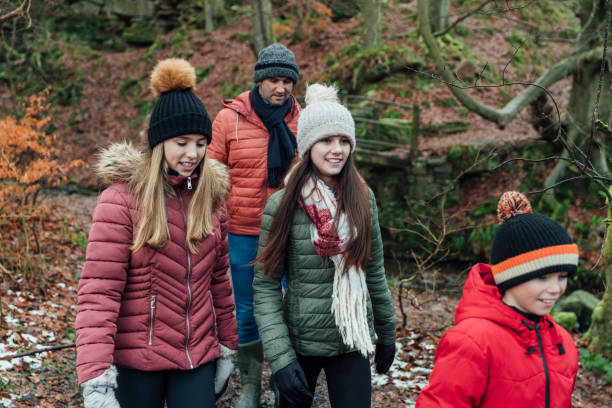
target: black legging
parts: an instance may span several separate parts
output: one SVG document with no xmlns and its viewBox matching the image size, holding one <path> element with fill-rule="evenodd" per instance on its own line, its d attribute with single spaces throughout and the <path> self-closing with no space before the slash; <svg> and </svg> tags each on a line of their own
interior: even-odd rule
<svg viewBox="0 0 612 408">
<path fill-rule="evenodd" d="M 118 387 L 116 391 L 116 396 L 121 408 L 163 408 L 166 401 L 168 408 L 211 408 L 215 407 L 214 382 L 214 370 L 212 362 L 191 370 L 142 371 L 118 367 Z"/>
<path fill-rule="evenodd" d="M 330 357 L 317 357 L 297 355 L 298 361 L 305 373 L 310 391 L 314 394 L 317 381 L 321 369 L 325 370 L 331 408 L 369 408 L 371 404 L 371 374 L 369 361 L 358 352 L 353 352 Z M 295 407 L 280 396 L 280 408 L 286 408 Z"/>
</svg>

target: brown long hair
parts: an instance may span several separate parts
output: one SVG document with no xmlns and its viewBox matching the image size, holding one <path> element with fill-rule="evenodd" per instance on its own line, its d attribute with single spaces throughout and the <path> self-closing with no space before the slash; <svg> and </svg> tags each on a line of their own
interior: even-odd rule
<svg viewBox="0 0 612 408">
<path fill-rule="evenodd" d="M 131 249 L 134 253 L 146 245 L 159 248 L 163 247 L 170 235 L 167 222 L 165 198 L 176 194 L 167 182 L 168 168 L 164 158 L 163 142 L 145 153 L 137 171 L 147 176 L 135 180 L 131 185 L 132 190 L 137 200 L 140 219 L 135 239 Z M 197 247 L 202 238 L 212 234 L 214 230 L 212 215 L 217 205 L 214 194 L 214 179 L 215 175 L 210 162 L 204 157 L 200 164 L 200 175 L 187 214 L 186 248 L 193 254 L 197 253 Z"/>
<path fill-rule="evenodd" d="M 342 170 L 336 178 L 336 199 L 338 203 L 338 209 L 335 220 L 337 226 L 339 214 L 344 213 L 348 223 L 350 231 L 355 231 L 346 246 L 344 253 L 346 259 L 344 273 L 351 266 L 356 266 L 366 271 L 370 258 L 371 212 L 370 214 L 369 195 L 367 185 L 355 167 L 353 155 L 350 154 Z M 290 170 L 284 189 L 284 193 L 273 217 L 267 243 L 262 252 L 255 262 L 263 263 L 265 276 L 273 276 L 284 254 L 289 237 L 295 211 L 299 205 L 299 201 L 304 185 L 309 178 L 316 176 L 317 172 L 308 150 L 301 160 L 297 159 Z"/>
</svg>

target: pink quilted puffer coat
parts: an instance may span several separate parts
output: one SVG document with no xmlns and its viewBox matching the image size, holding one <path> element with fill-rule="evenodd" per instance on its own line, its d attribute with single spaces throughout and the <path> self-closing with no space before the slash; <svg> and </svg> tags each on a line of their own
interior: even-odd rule
<svg viewBox="0 0 612 408">
<path fill-rule="evenodd" d="M 147 175 L 135 173 L 141 154 L 129 144 L 116 144 L 103 153 L 98 171 L 105 181 L 114 183 L 100 194 L 93 216 L 86 256 L 86 262 L 79 281 L 76 324 L 77 344 L 77 371 L 79 384 L 103 373 L 111 364 L 146 371 L 177 369 L 185 370 L 198 367 L 219 357 L 219 342 L 231 349 L 237 349 L 238 340 L 232 291 L 228 276 L 227 222 L 222 207 L 213 216 L 215 232 L 201 241 L 197 254 L 190 254 L 186 248 L 186 214 L 198 177 L 169 176 L 169 183 L 175 194 L 165 198 L 170 238 L 162 248 L 145 247 L 134 253 L 130 250 L 137 228 L 138 215 L 134 197 L 126 182 Z M 215 197 L 221 205 L 229 186 L 229 177 L 225 166 L 207 157 L 215 172 Z"/>
</svg>

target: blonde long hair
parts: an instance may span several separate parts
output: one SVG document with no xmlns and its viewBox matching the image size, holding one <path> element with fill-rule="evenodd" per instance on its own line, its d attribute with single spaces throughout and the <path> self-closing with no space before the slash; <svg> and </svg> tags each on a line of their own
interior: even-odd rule
<svg viewBox="0 0 612 408">
<path fill-rule="evenodd" d="M 136 171 L 147 176 L 137 178 L 129 184 L 136 198 L 140 216 L 136 236 L 131 249 L 134 253 L 146 245 L 158 248 L 163 247 L 170 236 L 166 211 L 166 197 L 174 196 L 175 192 L 168 183 L 168 168 L 164 158 L 163 142 L 145 152 L 139 166 Z M 194 254 L 198 252 L 197 246 L 203 237 L 210 235 L 215 231 L 212 216 L 218 204 L 214 192 L 214 172 L 208 160 L 204 157 L 200 165 L 200 174 L 195 192 L 189 206 L 186 216 L 187 229 L 186 234 L 186 246 L 190 253 Z"/>
</svg>

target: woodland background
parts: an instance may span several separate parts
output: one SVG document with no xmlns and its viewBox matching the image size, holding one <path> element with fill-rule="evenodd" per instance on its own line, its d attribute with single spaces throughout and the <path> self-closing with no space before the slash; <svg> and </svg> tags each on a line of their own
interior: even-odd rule
<svg viewBox="0 0 612 408">
<path fill-rule="evenodd" d="M 187 58 L 197 70 L 197 93 L 213 118 L 224 101 L 251 87 L 257 49 L 278 40 L 293 50 L 302 75 L 294 92 L 301 102 L 306 84 L 320 81 L 336 84 L 356 119 L 358 135 L 357 165 L 378 196 L 389 278 L 398 317 L 398 354 L 390 375 L 374 376 L 374 407 L 412 407 L 419 390 L 426 384 L 438 338 L 453 324 L 453 311 L 471 263 L 488 260 L 488 249 L 496 230 L 495 209 L 501 192 L 513 189 L 528 193 L 534 209 L 562 222 L 581 248 L 580 265 L 567 290 L 582 300 L 571 300 L 556 311 L 581 349 L 581 363 L 574 399 L 574 407 L 612 407 L 612 318 L 612 239 L 606 240 L 612 175 L 609 170 L 612 112 L 612 54 L 608 46 L 611 7 L 609 0 L 455 0 L 293 0 L 289 1 L 191 0 L 0 0 L 0 406 L 74 407 L 82 405 L 74 368 L 74 323 L 77 283 L 84 259 L 91 213 L 102 186 L 91 169 L 100 148 L 124 139 L 142 145 L 153 101 L 147 77 L 157 61 L 169 57 Z M 239 390 L 238 376 L 219 406 L 231 406 Z M 315 406 L 328 406 L 324 384 L 318 387 Z M 271 391 L 265 390 L 263 406 L 272 406 Z M 56 350 L 20 356 L 53 346 Z"/>
</svg>

